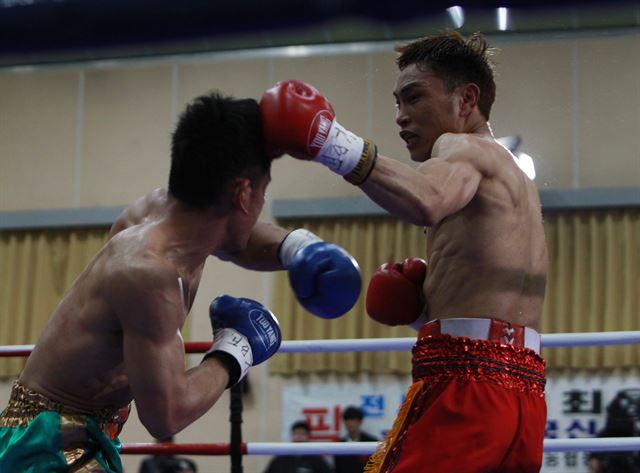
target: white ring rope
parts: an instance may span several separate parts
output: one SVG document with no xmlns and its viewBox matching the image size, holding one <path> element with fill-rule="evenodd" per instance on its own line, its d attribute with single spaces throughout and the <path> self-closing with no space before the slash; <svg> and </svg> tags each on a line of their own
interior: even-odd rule
<svg viewBox="0 0 640 473">
<path fill-rule="evenodd" d="M 358 352 L 373 351 L 401 351 L 410 350 L 417 340 L 413 336 L 404 338 L 381 338 L 359 339 L 346 339 L 336 340 L 332 339 L 318 340 L 284 341 L 278 353 Z M 541 343 L 543 347 L 548 348 L 586 346 L 599 346 L 633 344 L 640 343 L 640 331 L 614 331 L 610 332 L 593 332 L 546 334 L 541 335 Z"/>
<path fill-rule="evenodd" d="M 319 353 L 340 352 L 401 351 L 410 350 L 416 341 L 416 337 L 403 337 L 399 338 L 342 339 L 338 340 L 333 339 L 286 341 L 282 342 L 279 353 Z M 634 344 L 640 343 L 640 331 L 612 331 L 608 332 L 592 332 L 545 334 L 541 335 L 542 347 L 549 348 L 585 346 L 600 346 Z M 35 345 L 12 345 L 8 346 L 0 346 L 0 354 L 20 350 L 32 350 Z"/>
<path fill-rule="evenodd" d="M 377 447 L 378 442 L 297 442 L 293 443 L 277 442 L 247 442 L 247 455 L 371 455 Z M 640 451 L 640 437 L 612 437 L 610 438 L 583 438 L 561 439 L 544 439 L 544 452 L 552 452 L 583 451 L 593 452 L 602 451 Z"/>
</svg>

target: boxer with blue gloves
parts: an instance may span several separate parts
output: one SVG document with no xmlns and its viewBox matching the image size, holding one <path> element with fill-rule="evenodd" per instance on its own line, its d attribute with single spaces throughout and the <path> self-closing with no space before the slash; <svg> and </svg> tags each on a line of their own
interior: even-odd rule
<svg viewBox="0 0 640 473">
<path fill-rule="evenodd" d="M 269 271 L 288 269 L 292 287 L 304 307 L 315 315 L 329 319 L 346 313 L 358 299 L 361 283 L 357 264 L 344 250 L 302 230 L 290 231 L 277 225 L 259 221 L 271 175 L 272 156 L 265 151 L 259 105 L 254 99 L 238 99 L 213 93 L 194 98 L 179 118 L 171 142 L 171 164 L 167 188 L 153 190 L 129 205 L 114 223 L 104 245 L 70 287 L 52 313 L 12 391 L 6 408 L 0 406 L 0 471 L 102 471 L 106 473 L 122 473 L 118 436 L 128 416 L 130 403 L 135 400 L 139 420 L 153 437 L 162 438 L 176 434 L 205 414 L 227 389 L 245 376 L 249 367 L 263 362 L 278 350 L 282 336 L 275 316 L 255 300 L 221 296 L 210 306 L 215 341 L 204 362 L 185 370 L 185 349 L 181 331 L 203 278 L 222 281 L 227 273 L 203 275 L 206 260 L 212 255 L 252 270 Z"/>
</svg>

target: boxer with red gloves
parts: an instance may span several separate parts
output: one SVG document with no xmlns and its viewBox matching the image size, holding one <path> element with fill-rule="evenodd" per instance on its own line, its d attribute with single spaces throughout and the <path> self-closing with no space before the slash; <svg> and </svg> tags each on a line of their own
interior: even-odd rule
<svg viewBox="0 0 640 473">
<path fill-rule="evenodd" d="M 371 318 L 383 324 L 392 326 L 403 325 L 409 325 L 418 330 L 422 324 L 427 321 L 423 291 L 423 286 L 427 272 L 427 264 L 425 260 L 417 257 L 410 257 L 401 262 L 388 262 L 379 267 L 373 274 L 368 287 L 366 297 L 366 311 Z"/>
<path fill-rule="evenodd" d="M 415 167 L 379 154 L 375 145 L 340 126 L 331 103 L 314 86 L 295 80 L 278 83 L 264 94 L 260 103 L 266 150 L 272 157 L 287 153 L 295 158 L 320 162 L 358 187 L 381 207 L 409 224 L 427 228 L 425 244 L 429 270 L 424 277 L 422 264 L 414 260 L 383 265 L 372 278 L 367 295 L 367 311 L 372 318 L 387 325 L 421 324 L 419 317 L 432 319 L 421 326 L 412 354 L 413 383 L 394 426 L 367 468 L 367 473 L 475 473 L 479 472 L 532 473 L 540 471 L 546 417 L 544 361 L 539 355 L 540 337 L 536 331 L 541 320 L 547 269 L 547 254 L 538 188 L 519 167 L 510 151 L 494 138 L 488 120 L 496 93 L 488 44 L 480 34 L 467 38 L 455 32 L 420 39 L 397 49 L 399 72 L 393 93 L 397 105 L 396 124 Z M 458 461 L 463 450 L 465 461 Z"/>
</svg>

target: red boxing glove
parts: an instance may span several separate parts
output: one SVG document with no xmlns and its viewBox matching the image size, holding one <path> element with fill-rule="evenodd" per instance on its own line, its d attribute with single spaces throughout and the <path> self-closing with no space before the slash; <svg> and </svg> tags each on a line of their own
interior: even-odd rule
<svg viewBox="0 0 640 473">
<path fill-rule="evenodd" d="M 406 258 L 403 262 L 389 262 L 384 264 L 373 274 L 368 287 L 366 298 L 366 311 L 371 318 L 386 325 L 407 325 L 416 321 L 422 313 L 422 287 L 426 276 L 427 264 L 425 260 L 416 257 Z"/>
<path fill-rule="evenodd" d="M 301 81 L 291 80 L 278 83 L 263 94 L 260 105 L 266 151 L 272 156 L 279 156 L 286 153 L 298 159 L 311 160 L 316 156 L 326 141 L 328 135 L 335 118 L 335 114 L 332 106 L 313 86 Z"/>
<path fill-rule="evenodd" d="M 346 130 L 335 119 L 335 114 L 332 106 L 320 93 L 316 88 L 302 81 L 292 80 L 278 83 L 263 94 L 260 104 L 265 149 L 270 156 L 277 157 L 285 153 L 299 159 L 318 161 L 354 184 L 360 184 L 367 178 L 373 167 L 377 153 L 375 145 Z"/>
</svg>

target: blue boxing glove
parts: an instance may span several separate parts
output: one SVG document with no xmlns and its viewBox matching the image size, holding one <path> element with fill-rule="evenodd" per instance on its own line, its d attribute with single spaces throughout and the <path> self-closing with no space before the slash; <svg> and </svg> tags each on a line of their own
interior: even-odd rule
<svg viewBox="0 0 640 473">
<path fill-rule="evenodd" d="M 204 359 L 213 356 L 221 360 L 229 370 L 229 382 L 228 387 L 238 383 L 247 373 L 249 368 L 265 361 L 277 352 L 281 344 L 282 336 L 278 321 L 274 314 L 261 304 L 253 300 L 245 298 L 237 298 L 227 295 L 216 297 L 211 303 L 209 313 L 214 335 L 213 344 Z"/>
<path fill-rule="evenodd" d="M 288 271 L 290 284 L 299 301 L 306 310 L 320 317 L 328 319 L 339 317 L 349 311 L 357 302 L 361 288 L 361 279 L 359 267 L 355 259 L 339 246 L 325 242 L 311 232 L 303 229 L 297 229 L 288 234 L 282 243 L 279 252 L 279 257 L 282 264 Z"/>
</svg>

